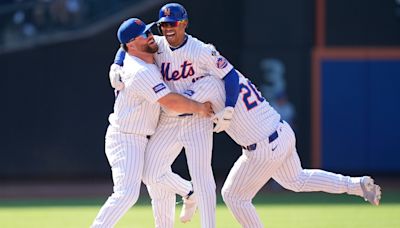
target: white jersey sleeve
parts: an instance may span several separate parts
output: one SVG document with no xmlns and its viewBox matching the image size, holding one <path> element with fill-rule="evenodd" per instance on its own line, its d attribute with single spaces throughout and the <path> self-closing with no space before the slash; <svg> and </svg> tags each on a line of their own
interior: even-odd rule
<svg viewBox="0 0 400 228">
<path fill-rule="evenodd" d="M 125 88 L 119 92 L 115 100 L 113 113 L 110 114 L 109 119 L 110 125 L 115 129 L 121 132 L 134 134 L 151 135 L 154 133 L 159 119 L 160 110 L 160 106 L 156 101 L 170 92 L 169 88 L 165 85 L 161 78 L 161 75 L 154 64 L 149 64 L 138 58 L 131 56 L 127 56 L 124 61 L 124 73 L 121 78 L 125 84 Z"/>
<path fill-rule="evenodd" d="M 199 102 L 203 103 L 208 101 L 212 103 L 212 107 L 215 113 L 219 112 L 224 108 L 225 100 L 225 89 L 222 80 L 215 78 L 211 76 L 206 77 L 202 78 L 195 82 L 190 88 L 183 92 L 183 95 L 189 98 Z"/>
<path fill-rule="evenodd" d="M 234 109 L 234 112 L 230 127 L 225 132 L 237 143 L 243 146 L 247 146 L 261 141 L 267 139 L 270 134 L 274 131 L 279 123 L 280 116 L 269 104 L 262 96 L 253 84 L 246 78 L 238 72 L 239 76 L 240 92 L 237 104 Z M 224 108 L 225 94 L 225 90 L 223 81 L 215 77 L 209 76 L 198 80 L 188 89 L 183 94 L 192 99 L 201 102 L 211 101 L 215 113 L 221 110 Z"/>
<path fill-rule="evenodd" d="M 139 76 L 135 76 L 135 80 L 128 80 L 124 83 L 129 86 L 127 88 L 134 91 L 148 101 L 152 103 L 156 103 L 159 99 L 171 92 L 167 85 L 163 81 L 160 73 L 155 65 L 153 67 L 143 68 L 143 70 L 139 72 Z"/>
<path fill-rule="evenodd" d="M 225 58 L 221 55 L 220 54 L 212 44 L 204 44 L 203 43 L 204 47 L 200 53 L 199 59 L 201 63 L 201 67 L 206 68 L 210 76 L 211 75 L 216 76 L 222 79 L 223 78 L 233 69 L 233 67 L 226 58 Z"/>
</svg>

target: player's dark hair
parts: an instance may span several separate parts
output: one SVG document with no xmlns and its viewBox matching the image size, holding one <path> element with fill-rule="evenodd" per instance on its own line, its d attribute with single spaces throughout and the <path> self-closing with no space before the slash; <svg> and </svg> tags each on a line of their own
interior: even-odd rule
<svg viewBox="0 0 400 228">
<path fill-rule="evenodd" d="M 121 44 L 121 46 L 125 52 L 128 52 L 128 48 L 126 44 Z"/>
</svg>

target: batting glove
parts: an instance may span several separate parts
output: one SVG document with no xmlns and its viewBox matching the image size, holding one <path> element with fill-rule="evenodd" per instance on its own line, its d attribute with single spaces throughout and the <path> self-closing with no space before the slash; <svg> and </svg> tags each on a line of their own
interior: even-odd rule
<svg viewBox="0 0 400 228">
<path fill-rule="evenodd" d="M 223 110 L 214 115 L 214 116 L 212 119 L 216 124 L 213 130 L 214 132 L 219 133 L 229 128 L 232 118 L 234 110 L 234 108 L 232 107 L 225 107 Z"/>
<path fill-rule="evenodd" d="M 111 85 L 115 90 L 119 91 L 123 89 L 125 85 L 124 84 L 121 80 L 121 75 L 123 71 L 122 67 L 114 63 L 113 63 L 110 68 L 109 75 Z"/>
</svg>

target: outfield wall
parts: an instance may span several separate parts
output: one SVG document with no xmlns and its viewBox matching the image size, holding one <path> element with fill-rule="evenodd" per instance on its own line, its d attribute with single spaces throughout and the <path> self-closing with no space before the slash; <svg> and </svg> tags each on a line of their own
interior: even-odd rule
<svg viewBox="0 0 400 228">
<path fill-rule="evenodd" d="M 313 149 L 313 166 L 330 170 L 351 173 L 358 173 L 362 174 L 367 172 L 380 173 L 400 173 L 400 167 L 397 162 L 400 158 L 398 141 L 400 136 L 397 130 L 400 126 L 400 122 L 397 118 L 400 114 L 400 90 L 396 87 L 400 82 L 400 48 L 394 48 L 332 48 L 315 50 L 313 59 L 314 69 L 313 81 L 314 85 L 314 99 L 313 106 L 314 110 L 313 129 L 313 135 L 316 139 Z"/>
</svg>

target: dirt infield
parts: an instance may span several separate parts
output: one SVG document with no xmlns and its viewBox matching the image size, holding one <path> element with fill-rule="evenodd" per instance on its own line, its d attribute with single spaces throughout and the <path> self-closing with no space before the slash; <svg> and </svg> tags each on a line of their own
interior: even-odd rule
<svg viewBox="0 0 400 228">
<path fill-rule="evenodd" d="M 19 199 L 49 199 L 56 198 L 54 199 L 65 198 L 104 198 L 112 193 L 112 180 L 104 180 L 102 181 L 71 181 L 67 182 L 65 181 L 61 182 L 53 181 L 25 181 L 11 182 L 13 181 L 3 182 L 0 185 L 0 200 Z M 382 187 L 383 191 L 388 190 L 400 190 L 400 177 L 393 178 L 381 178 L 377 177 L 376 182 Z M 282 191 L 281 187 L 275 183 L 268 183 L 261 191 L 271 192 Z M 223 185 L 223 181 L 217 181 L 217 193 Z M 144 185 L 142 183 L 141 194 L 148 194 Z"/>
</svg>

